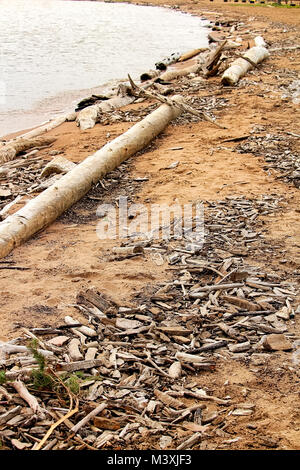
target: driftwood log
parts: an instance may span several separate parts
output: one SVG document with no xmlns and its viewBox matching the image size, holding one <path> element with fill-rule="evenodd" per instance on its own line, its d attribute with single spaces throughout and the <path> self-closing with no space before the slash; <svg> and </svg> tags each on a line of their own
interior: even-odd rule
<svg viewBox="0 0 300 470">
<path fill-rule="evenodd" d="M 238 83 L 239 79 L 241 78 L 250 70 L 265 59 L 269 57 L 269 52 L 265 47 L 261 46 L 255 46 L 246 52 L 243 57 L 240 57 L 233 62 L 232 64 L 224 73 L 221 80 L 223 85 L 228 85 L 232 86 Z"/>
<path fill-rule="evenodd" d="M 27 150 L 35 147 L 39 147 L 49 145 L 55 141 L 55 138 L 34 138 L 30 139 L 26 138 L 17 139 L 4 144 L 0 148 L 0 163 L 4 163 L 12 160 L 19 154 Z"/>
<path fill-rule="evenodd" d="M 81 130 L 86 130 L 94 127 L 98 121 L 102 113 L 112 111 L 121 107 L 132 103 L 136 98 L 127 94 L 126 96 L 116 96 L 110 99 L 94 105 L 85 108 L 79 112 L 76 121 L 77 125 L 79 126 Z"/>
<path fill-rule="evenodd" d="M 94 184 L 132 155 L 143 148 L 155 137 L 165 129 L 169 122 L 181 114 L 182 110 L 177 107 L 164 104 L 140 122 L 136 124 L 126 132 L 103 147 L 94 154 L 90 156 L 65 175 L 61 179 L 35 198 L 27 203 L 24 207 L 0 223 L 0 258 L 6 257 L 14 248 L 51 223 L 67 209 L 84 196 Z M 172 101 L 179 103 L 183 101 L 182 96 L 175 96 Z"/>
</svg>

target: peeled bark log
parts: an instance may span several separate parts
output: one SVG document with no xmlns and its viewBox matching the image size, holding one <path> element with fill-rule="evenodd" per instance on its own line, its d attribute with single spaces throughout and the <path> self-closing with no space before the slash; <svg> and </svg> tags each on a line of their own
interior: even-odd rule
<svg viewBox="0 0 300 470">
<path fill-rule="evenodd" d="M 98 121 L 101 113 L 112 111 L 121 107 L 132 103 L 136 98 L 128 95 L 123 97 L 119 96 L 114 97 L 108 100 L 92 106 L 85 108 L 81 111 L 79 113 L 76 120 L 77 125 L 83 130 L 93 128 Z"/>
<path fill-rule="evenodd" d="M 8 162 L 12 160 L 20 153 L 34 147 L 38 147 L 51 144 L 57 139 L 53 138 L 41 138 L 33 139 L 23 138 L 17 140 L 11 141 L 4 145 L 0 147 L 0 163 Z"/>
<path fill-rule="evenodd" d="M 172 70 L 168 71 L 160 75 L 159 79 L 165 81 L 170 81 L 175 79 L 181 77 L 185 76 L 191 73 L 197 73 L 200 69 L 201 68 L 197 62 L 196 64 L 183 68 L 184 69 Z"/>
<path fill-rule="evenodd" d="M 269 53 L 267 49 L 261 46 L 256 46 L 248 50 L 244 55 L 245 59 L 241 57 L 241 58 L 236 59 L 233 63 L 224 73 L 221 80 L 223 85 L 228 85 L 232 86 L 236 84 L 239 80 L 242 77 L 250 70 L 253 68 L 252 62 L 256 65 L 261 62 L 265 59 L 269 57 Z"/>
<path fill-rule="evenodd" d="M 202 52 L 204 52 L 208 50 L 207 46 L 206 48 L 202 48 L 196 49 L 189 51 L 179 57 L 178 62 L 182 62 L 194 57 L 195 56 Z"/>
<path fill-rule="evenodd" d="M 34 199 L 30 201 L 21 209 L 0 223 L 0 258 L 4 257 L 23 242 L 52 222 L 71 206 L 85 195 L 93 185 L 131 156 L 146 146 L 155 137 L 162 132 L 171 120 L 179 116 L 183 112 L 177 107 L 164 104 L 140 122 L 126 132 L 103 147 L 94 154 L 90 156 L 65 175 L 57 182 Z M 179 103 L 183 101 L 181 95 L 172 98 Z"/>
</svg>

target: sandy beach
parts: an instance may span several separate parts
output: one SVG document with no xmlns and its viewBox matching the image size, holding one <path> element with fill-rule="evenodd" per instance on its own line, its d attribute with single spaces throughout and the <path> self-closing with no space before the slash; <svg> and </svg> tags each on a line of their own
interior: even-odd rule
<svg viewBox="0 0 300 470">
<path fill-rule="evenodd" d="M 1 311 L 0 320 L 0 341 L 7 341 L 20 336 L 24 328 L 57 327 L 67 314 L 86 325 L 88 320 L 73 306 L 79 291 L 95 288 L 107 295 L 120 306 L 136 306 L 142 296 L 152 295 L 161 285 L 176 278 L 177 274 L 167 262 L 156 263 L 151 256 L 137 256 L 117 261 L 111 259 L 111 251 L 119 242 L 115 240 L 99 241 L 96 232 L 97 219 L 96 210 L 99 203 L 114 203 L 119 196 L 128 196 L 130 201 L 148 206 L 152 204 L 171 204 L 178 200 L 182 205 L 202 200 L 207 211 L 215 204 L 241 198 L 245 201 L 267 201 L 274 209 L 260 212 L 251 225 L 254 240 L 243 259 L 246 266 L 251 265 L 283 282 L 287 290 L 299 283 L 300 241 L 299 202 L 300 173 L 286 163 L 290 155 L 299 155 L 299 104 L 289 96 L 289 85 L 299 79 L 299 49 L 293 49 L 299 42 L 299 9 L 270 7 L 219 1 L 155 0 L 151 2 L 140 0 L 137 4 L 167 6 L 215 21 L 227 20 L 239 25 L 234 32 L 222 26 L 215 33 L 220 37 L 242 38 L 241 53 L 254 45 L 253 38 L 262 35 L 270 50 L 270 57 L 249 73 L 234 87 L 221 86 L 220 75 L 207 79 L 196 77 L 179 79 L 170 84 L 174 94 L 180 94 L 187 99 L 194 99 L 193 106 L 211 113 L 225 129 L 221 129 L 202 119 L 186 114 L 174 121 L 144 150 L 128 160 L 47 228 L 16 249 L 4 260 L 24 269 L 11 271 L 2 269 L 0 276 Z M 209 412 L 219 411 L 216 419 L 211 421 L 200 443 L 195 444 L 194 450 L 300 450 L 299 391 L 299 366 L 292 361 L 293 351 L 275 350 L 267 357 L 220 357 L 215 371 L 187 372 L 187 381 L 208 389 L 211 394 L 223 398 L 229 395 L 235 403 L 250 402 L 255 404 L 255 412 L 249 416 L 236 416 L 228 407 L 224 414 L 216 402 L 209 403 Z M 56 139 L 52 145 L 38 151 L 33 158 L 39 158 L 28 173 L 16 169 L 9 180 L 1 179 L 1 187 L 11 190 L 13 198 L 21 191 L 22 198 L 10 213 L 20 209 L 35 193 L 26 193 L 43 166 L 55 156 L 60 155 L 77 164 L 128 129 L 157 106 L 156 101 L 147 99 L 110 114 L 92 129 L 81 131 L 74 122 L 67 122 L 46 134 Z M 106 449 L 160 449 L 157 435 L 151 434 L 126 443 L 108 443 Z M 287 331 L 295 342 L 300 339 L 300 316 L 296 313 L 289 321 Z M 168 432 L 177 446 L 178 439 L 190 436 L 189 428 L 174 428 Z M 300 298 L 298 292 L 291 301 L 295 312 Z M 157 314 L 157 306 L 153 306 L 153 319 Z M 196 401 L 191 398 L 187 402 L 191 406 Z M 23 133 L 6 136 L 7 140 Z"/>
</svg>

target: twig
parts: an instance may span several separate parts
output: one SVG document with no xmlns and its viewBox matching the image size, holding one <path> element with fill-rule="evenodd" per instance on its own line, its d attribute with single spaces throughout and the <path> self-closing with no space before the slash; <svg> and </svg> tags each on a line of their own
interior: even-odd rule
<svg viewBox="0 0 300 470">
<path fill-rule="evenodd" d="M 100 405 L 93 410 L 80 421 L 75 425 L 71 428 L 71 433 L 72 431 L 75 435 L 78 431 L 78 430 L 90 421 L 90 419 L 96 416 L 101 412 L 107 407 L 107 403 L 101 403 Z"/>
<path fill-rule="evenodd" d="M 138 96 L 142 96 L 157 100 L 170 106 L 177 107 L 183 111 L 205 119 L 218 127 L 225 130 L 225 127 L 220 125 L 217 123 L 205 113 L 201 111 L 196 110 L 188 105 L 184 103 L 178 103 L 170 98 L 165 97 L 156 92 L 150 92 L 143 89 L 134 83 L 129 74 L 128 76 L 133 92 Z"/>
<path fill-rule="evenodd" d="M 72 410 L 73 404 L 73 395 L 69 389 L 63 382 L 54 372 L 55 371 L 51 371 L 63 386 L 66 390 L 69 396 L 70 400 L 70 404 L 68 413 L 61 418 L 52 425 L 51 426 L 48 431 L 43 438 L 32 450 L 40 450 L 41 448 L 53 432 L 58 426 L 69 418 L 73 415 L 78 412 L 78 404 L 79 402 L 77 397 L 76 396 L 75 402 L 75 406 Z"/>
</svg>

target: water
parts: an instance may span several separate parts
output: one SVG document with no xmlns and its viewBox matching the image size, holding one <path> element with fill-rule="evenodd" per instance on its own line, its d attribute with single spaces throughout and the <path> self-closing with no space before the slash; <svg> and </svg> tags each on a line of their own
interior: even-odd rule
<svg viewBox="0 0 300 470">
<path fill-rule="evenodd" d="M 185 52 L 190 49 L 207 46 L 207 29 L 203 27 L 207 22 L 195 17 L 171 10 L 157 7 L 143 7 L 134 5 L 81 1 L 53 0 L 0 0 L 0 136 L 22 129 L 34 126 L 66 110 L 73 110 L 75 102 L 98 90 L 98 86 L 118 78 L 125 78 L 128 72 L 134 77 L 154 66 L 155 62 L 174 52 Z"/>
</svg>

